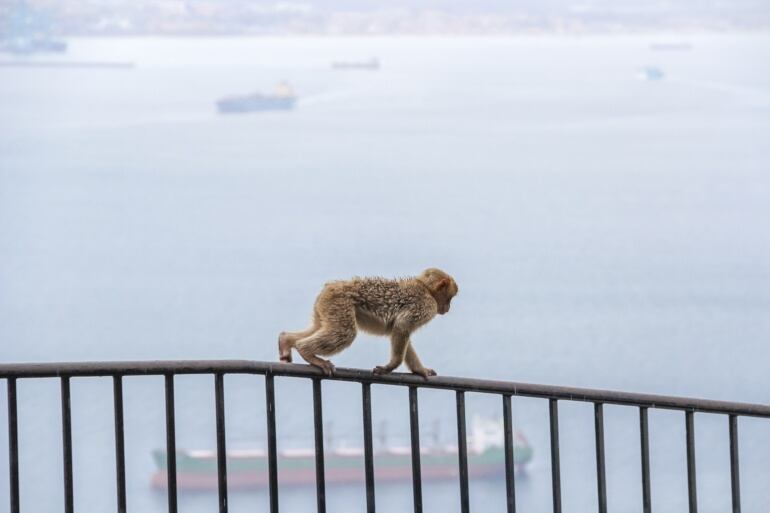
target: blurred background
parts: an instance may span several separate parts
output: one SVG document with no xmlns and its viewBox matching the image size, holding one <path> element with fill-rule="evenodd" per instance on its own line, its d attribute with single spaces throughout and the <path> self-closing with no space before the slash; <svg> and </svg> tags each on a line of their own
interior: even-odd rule
<svg viewBox="0 0 770 513">
<path fill-rule="evenodd" d="M 723 2 L 615 0 L 494 1 L 320 1 L 311 3 L 232 0 L 1 0 L 0 15 L 0 361 L 4 362 L 232 358 L 274 361 L 278 332 L 306 327 L 314 298 L 325 281 L 359 275 L 405 276 L 436 265 L 455 275 L 461 290 L 450 311 L 413 337 L 419 354 L 438 374 L 770 403 L 770 175 L 770 5 L 760 0 Z M 19 381 L 21 504 L 24 511 L 53 512 L 62 510 L 58 380 Z M 73 379 L 75 506 L 81 512 L 112 511 L 115 491 L 111 380 Z M 149 513 L 166 511 L 166 492 L 152 489 L 153 449 L 165 447 L 162 378 L 125 378 L 128 510 Z M 560 412 L 564 512 L 596 511 L 592 407 L 566 403 Z M 674 513 L 687 509 L 684 419 L 679 413 L 650 411 L 653 510 Z M 609 510 L 641 513 L 637 411 L 631 408 L 606 407 Z M 517 481 L 518 512 L 551 512 L 547 402 L 514 398 L 514 422 L 534 452 Z M 730 508 L 727 421 L 701 413 L 695 417 L 700 508 L 706 513 Z M 228 448 L 265 448 L 264 383 L 260 377 L 226 377 Z M 209 377 L 177 378 L 178 448 L 214 449 L 213 383 Z M 766 423 L 741 419 L 743 511 L 763 513 L 770 499 L 770 448 Z M 312 400 L 309 381 L 277 378 L 279 450 L 312 447 Z M 324 383 L 327 448 L 361 447 L 360 390 L 356 384 Z M 408 402 L 405 388 L 374 387 L 374 423 L 379 446 L 408 445 Z M 454 393 L 421 392 L 422 445 L 455 442 Z M 370 368 L 387 360 L 387 340 L 361 335 L 351 348 L 333 359 L 337 366 Z M 471 506 L 477 511 L 505 511 L 505 485 L 501 477 L 471 482 Z M 425 511 L 460 511 L 456 482 L 425 483 Z M 395 512 L 411 509 L 411 483 L 378 484 L 378 511 Z M 329 511 L 364 511 L 364 485 L 329 486 Z M 316 491 L 311 487 L 280 487 L 282 511 L 313 511 Z M 8 479 L 5 381 L 0 384 L 0 497 L 6 497 Z M 267 510 L 267 492 L 231 492 L 233 512 Z M 216 511 L 216 492 L 180 495 L 180 512 Z M 468 396 L 468 416 L 501 416 L 498 397 Z"/>
</svg>

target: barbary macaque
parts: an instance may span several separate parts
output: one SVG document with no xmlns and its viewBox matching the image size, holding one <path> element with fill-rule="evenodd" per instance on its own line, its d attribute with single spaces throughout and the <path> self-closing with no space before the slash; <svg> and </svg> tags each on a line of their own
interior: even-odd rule
<svg viewBox="0 0 770 513">
<path fill-rule="evenodd" d="M 279 356 L 281 361 L 292 362 L 292 347 L 307 362 L 322 369 L 328 376 L 334 373 L 334 365 L 329 361 L 318 357 L 334 355 L 351 345 L 359 329 L 370 334 L 391 336 L 391 355 L 389 363 L 373 368 L 375 374 L 388 374 L 405 362 L 410 371 L 426 378 L 437 375 L 435 371 L 424 366 L 417 355 L 410 338 L 412 333 L 435 317 L 437 313 L 443 315 L 449 311 L 452 298 L 458 293 L 458 286 L 452 277 L 439 269 L 429 268 L 416 277 L 400 279 L 362 278 L 327 283 L 318 296 L 314 305 L 311 325 L 307 330 L 296 332 L 282 332 L 279 336 Z"/>
</svg>

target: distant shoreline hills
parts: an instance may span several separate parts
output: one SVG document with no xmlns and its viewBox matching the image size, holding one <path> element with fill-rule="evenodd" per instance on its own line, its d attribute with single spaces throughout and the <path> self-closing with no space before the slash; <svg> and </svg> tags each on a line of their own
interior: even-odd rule
<svg viewBox="0 0 770 513">
<path fill-rule="evenodd" d="M 371 4 L 336 0 L 326 0 L 310 3 L 285 1 L 241 0 L 216 1 L 210 0 L 137 0 L 130 2 L 107 0 L 98 9 L 89 0 L 70 0 L 66 7 L 43 0 L 27 0 L 32 6 L 39 5 L 51 21 L 52 33 L 67 36 L 212 36 L 231 35 L 238 36 L 451 35 L 502 35 L 655 33 L 668 32 L 770 32 L 770 10 L 754 0 L 732 0 L 726 4 L 704 4 L 696 0 L 684 0 L 678 3 L 616 2 L 609 0 L 554 0 L 545 4 L 537 0 L 522 0 L 512 7 L 510 2 L 501 0 L 476 0 L 472 2 L 449 0 L 440 8 L 424 5 L 427 0 L 393 0 L 388 8 L 366 8 Z M 8 8 L 0 7 L 0 19 Z"/>
<path fill-rule="evenodd" d="M 463 37 L 472 38 L 497 37 L 564 36 L 648 36 L 664 36 L 671 35 L 681 39 L 691 35 L 745 34 L 770 35 L 770 24 L 766 27 L 751 28 L 733 27 L 709 28 L 711 27 L 678 29 L 674 28 L 622 30 L 539 30 L 496 32 L 386 32 L 261 32 L 242 31 L 238 32 L 206 31 L 127 32 L 83 32 L 71 31 L 67 32 L 57 31 L 57 37 L 75 38 L 169 37 L 188 38 L 232 38 L 243 37 L 264 38 L 275 37 L 279 38 L 328 37 Z"/>
</svg>

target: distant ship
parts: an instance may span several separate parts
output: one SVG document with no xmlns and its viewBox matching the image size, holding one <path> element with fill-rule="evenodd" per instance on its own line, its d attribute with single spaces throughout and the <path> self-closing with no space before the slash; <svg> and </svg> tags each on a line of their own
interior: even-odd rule
<svg viewBox="0 0 770 513">
<path fill-rule="evenodd" d="M 294 108 L 297 98 L 290 86 L 285 82 L 281 82 L 276 86 L 275 91 L 271 94 L 256 93 L 248 95 L 226 97 L 217 101 L 217 108 L 220 113 L 241 113 L 276 110 L 290 110 Z"/>
<path fill-rule="evenodd" d="M 638 78 L 643 80 L 654 81 L 663 79 L 665 75 L 663 71 L 660 68 L 652 66 L 645 66 L 647 67 L 640 68 L 637 73 Z"/>
<path fill-rule="evenodd" d="M 380 67 L 380 63 L 378 58 L 375 57 L 365 61 L 338 61 L 332 62 L 332 68 L 336 70 L 378 70 Z"/>
<path fill-rule="evenodd" d="M 502 422 L 485 420 L 476 417 L 468 440 L 467 457 L 469 478 L 501 476 L 505 474 L 505 454 Z M 216 490 L 218 483 L 216 450 L 178 450 L 176 454 L 177 486 L 179 490 Z M 268 458 L 265 450 L 232 450 L 227 452 L 227 480 L 229 489 L 254 489 L 268 486 Z M 364 480 L 364 452 L 362 448 L 340 448 L 324 451 L 326 484 L 336 484 L 360 482 Z M 312 448 L 281 451 L 277 456 L 278 480 L 281 485 L 313 485 L 315 481 L 315 453 Z M 420 450 L 421 474 L 424 480 L 458 479 L 458 451 L 455 445 L 424 448 Z M 376 481 L 411 481 L 411 448 L 407 447 L 388 447 L 374 452 L 374 471 Z M 513 460 L 516 469 L 521 471 L 532 458 L 533 450 L 520 432 L 514 432 Z M 167 453 L 163 450 L 156 450 L 152 453 L 157 469 L 150 482 L 154 488 L 167 489 Z"/>
<path fill-rule="evenodd" d="M 654 51 L 688 51 L 692 49 L 692 45 L 686 42 L 670 42 L 666 43 L 660 42 L 662 43 L 654 43 L 650 44 L 650 49 Z"/>
<path fill-rule="evenodd" d="M 67 51 L 67 42 L 51 37 L 51 29 L 52 23 L 50 19 L 44 12 L 30 8 L 25 2 L 19 2 L 15 7 L 11 8 L 7 15 L 5 26 L 0 28 L 0 51 L 17 54 L 48 53 L 61 53 Z"/>
<path fill-rule="evenodd" d="M 27 54 L 47 52 L 48 53 L 62 53 L 66 51 L 68 46 L 65 41 L 23 37 L 18 37 L 3 41 L 0 45 L 0 51 L 18 54 Z"/>
</svg>

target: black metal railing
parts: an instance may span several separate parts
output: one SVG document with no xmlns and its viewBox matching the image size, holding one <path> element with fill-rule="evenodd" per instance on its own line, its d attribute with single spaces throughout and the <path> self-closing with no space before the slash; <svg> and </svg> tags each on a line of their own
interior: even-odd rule
<svg viewBox="0 0 770 513">
<path fill-rule="evenodd" d="M 448 377 L 433 377 L 428 380 L 409 374 L 375 375 L 367 371 L 339 368 L 332 377 L 325 376 L 318 369 L 304 365 L 248 361 L 217 361 L 82 362 L 78 363 L 0 364 L 0 378 L 7 381 L 8 413 L 10 513 L 20 513 L 17 396 L 17 380 L 35 378 L 59 378 L 61 391 L 64 503 L 64 513 L 74 513 L 70 384 L 71 378 L 109 376 L 113 378 L 117 497 L 118 513 L 126 512 L 125 458 L 122 380 L 124 376 L 157 375 L 165 377 L 165 400 L 168 512 L 177 512 L 176 445 L 174 376 L 185 374 L 211 374 L 214 378 L 218 476 L 219 512 L 224 513 L 228 511 L 225 425 L 224 374 L 256 374 L 265 376 L 268 459 L 269 504 L 271 513 L 279 512 L 274 377 L 283 376 L 312 379 L 313 386 L 317 511 L 326 512 L 322 396 L 322 381 L 327 380 L 357 382 L 362 385 L 362 409 L 367 513 L 375 512 L 375 489 L 372 435 L 371 384 L 406 386 L 409 390 L 410 426 L 414 512 L 422 512 L 422 485 L 420 461 L 418 390 L 423 387 L 456 391 L 459 480 L 461 512 L 467 513 L 469 508 L 467 448 L 465 414 L 465 392 L 474 392 L 501 395 L 503 407 L 507 512 L 512 513 L 516 510 L 511 399 L 513 395 L 548 399 L 549 405 L 553 512 L 561 513 L 561 480 L 559 450 L 558 401 L 581 401 L 594 403 L 597 490 L 599 513 L 607 513 L 603 405 L 610 404 L 636 407 L 639 411 L 641 459 L 642 501 L 644 513 L 651 513 L 648 417 L 648 409 L 655 408 L 683 411 L 685 416 L 689 513 L 697 513 L 694 416 L 696 412 L 727 415 L 729 434 L 732 511 L 740 513 L 740 489 L 738 443 L 738 416 L 770 418 L 770 406 L 764 405 L 521 383 Z"/>
</svg>

